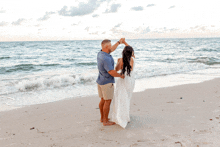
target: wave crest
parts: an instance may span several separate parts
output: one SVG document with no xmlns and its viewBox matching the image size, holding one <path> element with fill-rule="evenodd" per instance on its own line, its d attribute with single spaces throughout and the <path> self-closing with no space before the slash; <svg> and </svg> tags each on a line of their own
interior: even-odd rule
<svg viewBox="0 0 220 147">
<path fill-rule="evenodd" d="M 194 59 L 192 59 L 188 62 L 193 63 L 202 63 L 207 65 L 211 65 L 220 64 L 220 60 L 216 58 L 212 57 L 198 57 Z"/>
<path fill-rule="evenodd" d="M 93 83 L 93 85 L 96 78 L 96 76 L 86 75 L 58 75 L 60 76 L 56 76 L 48 78 L 40 78 L 32 80 L 23 80 L 19 82 L 15 85 L 19 91 L 25 92 L 26 91 L 31 91 L 35 90 L 59 88 L 75 85 L 85 84 L 89 84 Z"/>
</svg>

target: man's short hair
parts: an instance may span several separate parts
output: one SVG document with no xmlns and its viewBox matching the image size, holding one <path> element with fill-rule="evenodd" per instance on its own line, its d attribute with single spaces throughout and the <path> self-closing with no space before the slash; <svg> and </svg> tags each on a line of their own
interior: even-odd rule
<svg viewBox="0 0 220 147">
<path fill-rule="evenodd" d="M 101 45 L 103 45 L 112 41 L 108 39 L 106 39 L 102 41 Z"/>
</svg>

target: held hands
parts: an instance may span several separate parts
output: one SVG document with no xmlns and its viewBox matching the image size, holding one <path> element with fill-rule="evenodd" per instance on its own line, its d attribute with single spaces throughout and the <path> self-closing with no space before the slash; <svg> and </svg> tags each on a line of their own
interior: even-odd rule
<svg viewBox="0 0 220 147">
<path fill-rule="evenodd" d="M 125 38 L 122 38 L 122 43 L 125 44 Z"/>
<path fill-rule="evenodd" d="M 125 40 L 125 38 L 122 38 L 119 40 L 120 44 L 122 43 L 127 46 L 128 45 Z"/>
<path fill-rule="evenodd" d="M 125 38 L 122 38 L 119 40 L 120 44 L 123 43 L 123 39 Z"/>
<path fill-rule="evenodd" d="M 120 78 L 124 79 L 126 77 L 123 75 L 122 74 Z"/>
</svg>

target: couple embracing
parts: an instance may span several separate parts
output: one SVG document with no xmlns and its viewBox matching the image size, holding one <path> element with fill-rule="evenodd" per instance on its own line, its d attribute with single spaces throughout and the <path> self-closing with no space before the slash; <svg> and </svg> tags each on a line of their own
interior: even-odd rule
<svg viewBox="0 0 220 147">
<path fill-rule="evenodd" d="M 98 52 L 97 59 L 98 68 L 99 72 L 98 79 L 96 80 L 98 89 L 98 93 L 101 100 L 99 106 L 101 116 L 101 120 L 100 120 L 103 124 L 105 126 L 117 124 L 124 128 L 125 128 L 128 122 L 130 122 L 130 118 L 129 114 L 130 108 L 130 102 L 132 95 L 133 89 L 134 91 L 135 80 L 133 72 L 134 66 L 134 51 L 132 47 L 128 45 L 124 38 L 122 38 L 112 46 L 111 41 L 106 39 L 102 41 L 101 46 L 102 46 L 102 50 Z M 124 43 L 125 47 L 122 53 L 122 58 L 119 58 L 117 62 L 115 69 L 114 67 L 114 61 L 110 53 L 116 50 L 119 44 Z M 112 121 L 108 118 L 109 115 L 111 100 L 113 104 Z M 114 85 L 115 81 L 114 77 L 118 77 L 116 84 L 116 88 L 114 91 Z"/>
</svg>

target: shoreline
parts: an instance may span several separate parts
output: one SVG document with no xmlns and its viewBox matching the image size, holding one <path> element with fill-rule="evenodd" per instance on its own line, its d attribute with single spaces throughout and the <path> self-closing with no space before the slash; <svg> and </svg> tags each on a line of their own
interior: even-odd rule
<svg viewBox="0 0 220 147">
<path fill-rule="evenodd" d="M 32 146 L 36 147 L 40 146 L 44 147 L 49 146 L 95 146 L 104 146 L 108 147 L 113 146 L 167 146 L 171 147 L 188 146 L 206 146 L 213 147 L 220 146 L 220 98 L 220 77 L 200 83 L 188 84 L 176 86 L 153 89 L 149 89 L 142 92 L 135 92 L 132 97 L 130 114 L 131 116 L 131 121 L 124 130 L 119 125 L 107 126 L 103 126 L 100 122 L 100 113 L 98 108 L 98 104 L 101 99 L 96 96 L 92 96 L 80 98 L 64 100 L 24 107 L 14 110 L 4 111 L 0 112 L 0 146 L 10 146 L 15 147 Z M 112 104 L 109 115 L 111 119 L 111 114 Z"/>
<path fill-rule="evenodd" d="M 69 91 L 68 90 L 64 92 L 63 92 L 61 88 L 59 91 L 54 91 L 49 93 L 50 97 L 46 97 L 46 99 L 44 99 L 44 95 L 48 95 L 47 91 L 41 91 L 39 96 L 39 93 L 40 92 L 35 92 L 38 94 L 37 96 L 34 92 L 32 95 L 32 91 L 24 92 L 24 94 L 14 95 L 9 95 L 9 99 L 7 99 L 7 94 L 6 96 L 2 96 L 2 98 L 6 100 L 6 102 L 1 104 L 1 107 L 0 112 L 8 111 L 22 108 L 40 104 L 44 104 L 54 102 L 58 102 L 64 100 L 74 99 L 86 97 L 94 96 L 98 95 L 96 85 L 86 85 L 84 86 L 78 87 Z M 142 92 L 151 89 L 156 89 L 165 88 L 184 85 L 191 84 L 201 83 L 219 78 L 220 78 L 220 75 L 215 73 L 211 73 L 208 77 L 206 74 L 202 75 L 189 73 L 184 73 L 186 74 L 178 74 L 162 76 L 147 78 L 140 79 L 136 79 L 135 84 L 134 93 L 138 92 Z M 87 94 L 82 94 L 83 92 L 82 91 L 86 88 L 87 90 Z M 61 94 L 65 94 L 66 97 L 61 98 Z M 76 92 L 78 92 L 76 96 L 70 96 L 76 94 Z M 26 103 L 23 105 L 19 105 L 22 103 Z M 29 101 L 30 104 L 28 104 L 28 99 Z M 22 99 L 20 103 L 19 100 Z M 31 99 L 29 98 L 32 97 Z"/>
</svg>

